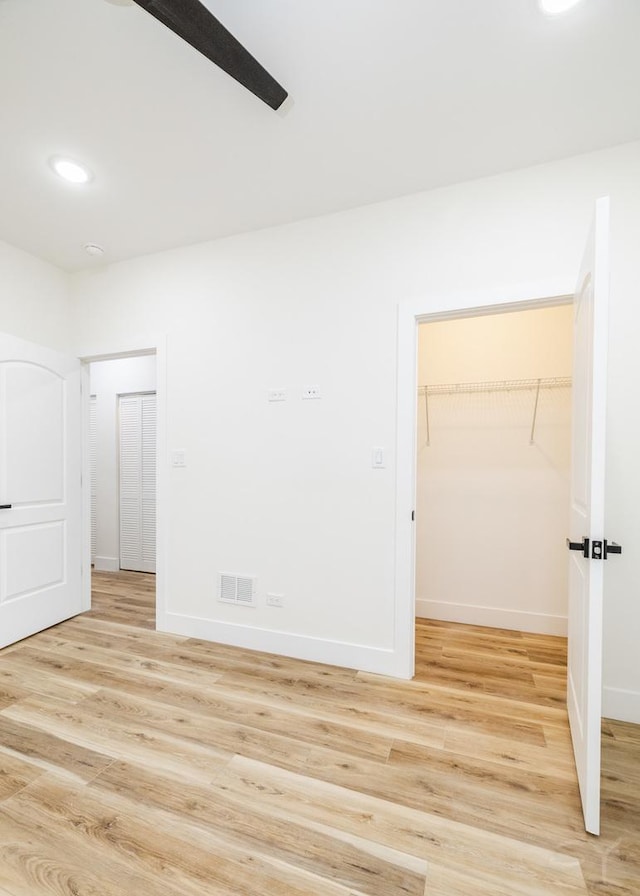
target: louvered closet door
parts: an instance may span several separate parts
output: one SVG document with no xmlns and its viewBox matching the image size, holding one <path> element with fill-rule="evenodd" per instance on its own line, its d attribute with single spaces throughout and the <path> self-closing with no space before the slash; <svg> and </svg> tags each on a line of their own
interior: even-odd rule
<svg viewBox="0 0 640 896">
<path fill-rule="evenodd" d="M 91 563 L 95 564 L 96 551 L 97 529 L 96 518 L 97 508 L 97 411 L 96 396 L 90 396 L 90 402 L 89 425 L 89 453 L 90 475 L 90 496 L 91 518 Z"/>
<path fill-rule="evenodd" d="M 119 400 L 120 456 L 120 568 L 128 570 L 150 572 L 155 572 L 156 460 L 156 393 L 141 394 L 121 396 Z"/>
</svg>

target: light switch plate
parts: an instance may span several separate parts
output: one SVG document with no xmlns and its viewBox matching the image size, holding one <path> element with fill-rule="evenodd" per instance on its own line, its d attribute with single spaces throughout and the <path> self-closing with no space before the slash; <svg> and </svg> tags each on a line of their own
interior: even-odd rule
<svg viewBox="0 0 640 896">
<path fill-rule="evenodd" d="M 175 450 L 171 452 L 171 466 L 181 468 L 186 467 L 186 454 L 184 450 Z"/>
<path fill-rule="evenodd" d="M 372 467 L 375 469 L 384 469 L 386 465 L 385 460 L 385 449 L 382 447 L 374 447 L 372 450 Z"/>
</svg>

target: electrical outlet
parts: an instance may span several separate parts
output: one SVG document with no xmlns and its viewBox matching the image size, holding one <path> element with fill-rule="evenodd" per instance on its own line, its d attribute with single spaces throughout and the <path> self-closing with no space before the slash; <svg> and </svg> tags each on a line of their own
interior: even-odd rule
<svg viewBox="0 0 640 896">
<path fill-rule="evenodd" d="M 268 391 L 268 398 L 269 402 L 277 402 L 286 401 L 287 397 L 286 390 L 282 389 L 272 389 Z"/>
<path fill-rule="evenodd" d="M 284 603 L 284 594 L 267 593 L 266 598 L 266 602 L 267 606 L 278 607 L 283 607 Z"/>
<path fill-rule="evenodd" d="M 319 386 L 307 386 L 303 388 L 302 395 L 302 400 L 321 399 L 321 394 Z"/>
</svg>

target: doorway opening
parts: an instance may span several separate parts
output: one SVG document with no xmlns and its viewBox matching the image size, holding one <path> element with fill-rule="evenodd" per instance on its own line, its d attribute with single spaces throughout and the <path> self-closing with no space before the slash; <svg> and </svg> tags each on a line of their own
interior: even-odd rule
<svg viewBox="0 0 640 896">
<path fill-rule="evenodd" d="M 91 581 L 93 614 L 107 616 L 135 626 L 155 629 L 158 614 L 156 597 L 157 535 L 156 511 L 157 505 L 157 397 L 158 375 L 157 355 L 148 351 L 121 357 L 103 358 L 86 362 L 89 395 L 88 434 L 88 452 L 90 483 Z"/>
<path fill-rule="evenodd" d="M 416 459 L 416 526 L 415 575 L 416 617 L 542 635 L 567 636 L 568 573 L 564 540 L 569 527 L 571 451 L 571 385 L 573 330 L 572 306 L 564 305 L 423 322 L 418 325 L 418 399 Z"/>
<path fill-rule="evenodd" d="M 396 484 L 396 519 L 394 648 L 396 655 L 396 675 L 410 680 L 415 674 L 416 582 L 416 484 L 418 429 L 418 411 L 423 407 L 424 397 L 416 394 L 421 384 L 418 369 L 418 341 L 420 324 L 474 318 L 569 305 L 573 304 L 573 285 L 567 280 L 552 281 L 527 283 L 499 289 L 458 294 L 440 301 L 423 297 L 408 300 L 398 305 L 397 430 L 396 452 L 398 469 Z M 461 564 L 465 562 L 463 548 L 455 561 Z"/>
</svg>

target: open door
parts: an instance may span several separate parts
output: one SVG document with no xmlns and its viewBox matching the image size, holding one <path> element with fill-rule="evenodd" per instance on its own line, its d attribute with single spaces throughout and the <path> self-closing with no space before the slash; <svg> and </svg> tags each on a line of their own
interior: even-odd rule
<svg viewBox="0 0 640 896">
<path fill-rule="evenodd" d="M 603 563 L 607 555 L 607 543 L 604 539 L 604 496 L 608 290 L 609 280 L 608 240 L 609 234 L 609 198 L 597 201 L 595 220 L 586 248 L 574 301 L 573 421 L 570 523 L 570 550 L 568 625 L 568 711 L 586 830 L 599 835 L 600 821 L 600 777 L 603 599 Z"/>
<path fill-rule="evenodd" d="M 82 612 L 81 399 L 81 366 L 79 361 L 13 337 L 0 334 L 0 648 Z"/>
</svg>

